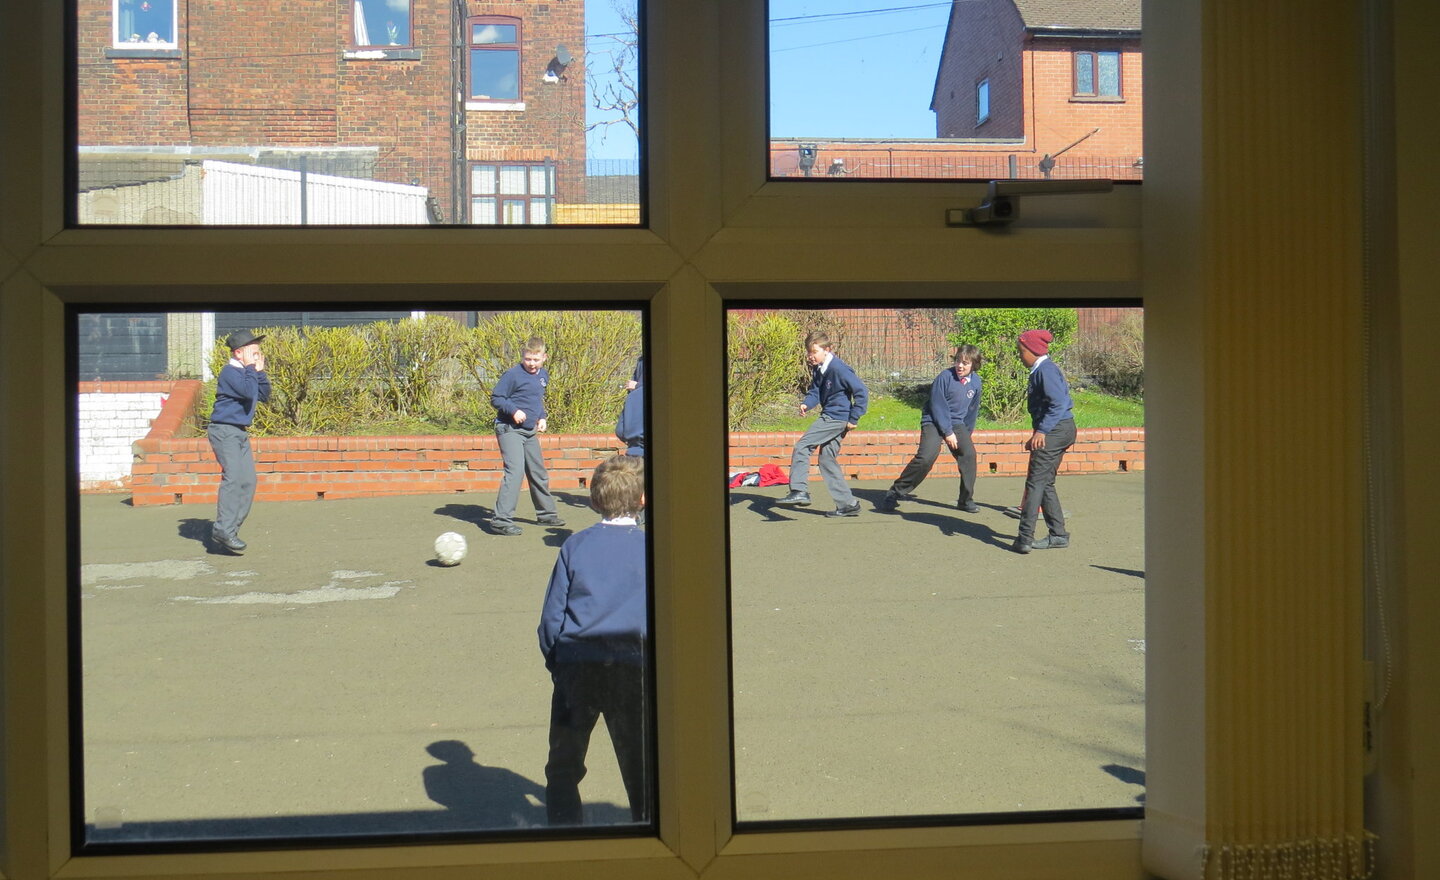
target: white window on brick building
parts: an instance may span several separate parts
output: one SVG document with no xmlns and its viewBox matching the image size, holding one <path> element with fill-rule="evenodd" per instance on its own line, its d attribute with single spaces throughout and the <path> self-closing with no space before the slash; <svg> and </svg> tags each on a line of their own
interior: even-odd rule
<svg viewBox="0 0 1440 880">
<path fill-rule="evenodd" d="M 113 43 L 116 48 L 131 49 L 177 49 L 176 0 L 113 0 Z"/>
<path fill-rule="evenodd" d="M 353 15 L 354 43 L 356 47 L 403 47 L 412 44 L 410 0 L 353 0 Z"/>
<path fill-rule="evenodd" d="M 978 125 L 988 120 L 990 115 L 990 85 L 988 77 L 976 84 L 976 124 Z"/>
<path fill-rule="evenodd" d="M 556 188 L 556 168 L 551 161 L 536 163 L 488 163 L 471 165 L 471 223 L 478 225 L 545 225 L 553 223 Z"/>
</svg>

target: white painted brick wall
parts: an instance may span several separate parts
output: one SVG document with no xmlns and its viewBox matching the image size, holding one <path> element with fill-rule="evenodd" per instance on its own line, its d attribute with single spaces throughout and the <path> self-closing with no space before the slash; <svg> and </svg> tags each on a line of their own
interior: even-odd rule
<svg viewBox="0 0 1440 880">
<path fill-rule="evenodd" d="M 166 394 L 158 392 L 135 392 L 117 393 L 98 392 L 78 394 L 80 484 L 118 484 L 131 475 L 132 456 L 131 445 L 134 441 L 144 438 L 149 431 L 152 420 L 159 414 Z"/>
</svg>

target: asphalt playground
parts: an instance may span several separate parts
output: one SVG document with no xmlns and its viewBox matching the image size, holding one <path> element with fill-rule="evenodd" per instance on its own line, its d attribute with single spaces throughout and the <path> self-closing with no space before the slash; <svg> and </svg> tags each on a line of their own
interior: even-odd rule
<svg viewBox="0 0 1440 880">
<path fill-rule="evenodd" d="M 441 495 L 257 504 L 241 534 L 252 547 L 243 557 L 211 553 L 204 544 L 213 510 L 196 506 L 131 507 L 123 494 L 79 498 L 83 780 L 86 832 L 94 842 L 430 832 L 541 827 L 550 685 L 534 638 L 541 600 L 558 547 L 569 534 L 598 520 L 581 491 L 561 491 L 562 528 L 536 525 L 522 492 L 519 537 L 491 536 L 481 528 L 493 497 Z M 956 478 L 935 476 L 894 514 L 873 511 L 885 483 L 855 483 L 863 514 L 834 520 L 822 482 L 812 482 L 813 508 L 778 508 L 784 487 L 730 491 L 734 737 L 737 814 L 753 821 L 1135 807 L 1144 804 L 1143 473 L 1061 477 L 1072 547 L 1020 556 L 1007 551 L 1017 523 L 1001 512 L 1020 498 L 1020 478 L 983 477 L 977 490 L 978 515 L 955 510 Z M 627 822 L 623 788 L 603 728 L 597 731 L 582 792 L 591 824 Z M 449 529 L 465 534 L 471 550 L 463 565 L 446 569 L 430 561 L 432 540 Z"/>
</svg>

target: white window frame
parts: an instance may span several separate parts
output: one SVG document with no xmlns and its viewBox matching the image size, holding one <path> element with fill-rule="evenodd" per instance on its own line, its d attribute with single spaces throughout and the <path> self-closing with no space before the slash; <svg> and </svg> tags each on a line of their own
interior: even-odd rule
<svg viewBox="0 0 1440 880">
<path fill-rule="evenodd" d="M 975 86 L 976 104 L 976 117 L 975 122 L 977 126 L 987 121 L 990 117 L 990 82 L 988 78 L 983 78 Z"/>
<path fill-rule="evenodd" d="M 111 0 L 112 47 L 117 49 L 136 50 L 178 50 L 178 19 L 180 3 L 184 0 L 171 0 L 171 29 L 172 39 L 167 41 L 147 42 L 142 34 L 140 42 L 129 40 L 127 35 L 122 34 L 120 26 L 122 0 Z M 135 0 L 136 4 L 142 0 Z"/>
<path fill-rule="evenodd" d="M 811 298 L 946 299 L 961 291 L 1000 300 L 1062 295 L 1069 286 L 1134 282 L 1145 260 L 1147 339 L 1155 342 L 1156 411 L 1180 420 L 1148 437 L 1150 462 L 1168 463 L 1170 489 L 1204 488 L 1206 411 L 1230 414 L 1204 384 L 1206 353 L 1198 279 L 1207 269 L 1193 211 L 1204 183 L 1202 102 L 1150 102 L 1147 183 L 1169 197 L 1148 202 L 1143 231 L 1138 186 L 1104 197 L 1026 200 L 1022 224 L 1006 235 L 936 226 L 945 209 L 978 204 L 984 185 L 865 182 L 839 186 L 764 181 L 763 5 L 756 0 L 650 0 L 650 60 L 676 84 L 650 95 L 650 151 L 663 161 L 650 182 L 650 230 L 269 230 L 65 229 L 63 15 L 60 3 L 13 3 L 7 66 L 14 78 L 0 96 L 0 330 L 0 419 L 29 429 L 5 432 L 0 448 L 7 489 L 0 501 L 3 750 L 0 869 L 14 880 L 255 874 L 419 878 L 440 875 L 670 878 L 755 876 L 957 878 L 1055 877 L 1139 880 L 1142 828 L 1134 822 L 966 828 L 905 828 L 736 836 L 729 815 L 723 509 L 714 475 L 723 469 L 721 443 L 686 442 L 724 431 L 719 342 L 724 298 L 786 293 Z M 656 593 L 661 805 L 659 839 L 74 858 L 70 856 L 65 507 L 63 305 L 68 302 L 156 303 L 182 296 L 200 306 L 231 302 L 236 286 L 294 285 L 337 302 L 412 296 L 434 308 L 449 300 L 511 302 L 516 295 L 591 301 L 640 296 L 653 301 L 656 495 Z M 1166 503 L 1148 507 L 1147 579 L 1166 588 L 1153 590 L 1152 642 L 1151 695 L 1207 688 L 1203 634 L 1230 622 L 1204 605 L 1204 492 L 1155 493 Z M 1439 825 L 1440 744 L 1429 734 L 1440 689 L 1440 651 L 1431 643 L 1408 646 L 1402 673 L 1416 714 L 1379 732 L 1397 742 L 1378 783 L 1396 813 L 1379 832 L 1414 838 Z M 1150 726 L 1148 815 L 1143 831 L 1148 866 L 1173 852 L 1166 877 L 1195 876 L 1194 829 L 1169 808 L 1205 793 L 1205 718 L 1181 714 Z M 1243 47 L 1204 27 L 1202 2 L 1147 4 L 1147 74 L 1155 93 L 1201 94 L 1215 42 L 1236 56 Z M 1399 163 L 1404 290 L 1426 287 L 1436 274 L 1426 212 L 1434 189 L 1425 137 L 1389 157 Z M 1394 68 L 1398 101 L 1411 109 L 1428 108 L 1440 86 L 1427 57 L 1428 0 L 1396 0 Z M 1417 571 L 1434 571 L 1436 550 L 1421 540 L 1402 547 L 1399 619 L 1413 633 L 1440 627 L 1430 595 L 1416 596 Z M 1400 302 L 1414 314 L 1401 343 L 1427 346 L 1435 303 L 1427 290 Z M 1440 874 L 1440 852 L 1421 842 L 1400 860 L 1420 877 Z M 1403 436 L 1418 443 L 1433 435 L 1434 409 L 1420 409 Z M 1434 463 L 1405 452 L 1418 481 L 1435 478 Z M 1403 494 L 1389 509 L 1424 515 L 1420 497 Z M 1429 388 L 1407 363 L 1404 379 Z"/>
</svg>

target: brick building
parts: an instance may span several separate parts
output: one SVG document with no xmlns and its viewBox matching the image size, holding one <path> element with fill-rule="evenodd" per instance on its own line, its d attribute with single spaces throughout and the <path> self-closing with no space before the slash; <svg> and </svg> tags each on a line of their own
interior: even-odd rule
<svg viewBox="0 0 1440 880">
<path fill-rule="evenodd" d="M 956 0 L 952 5 L 931 104 L 936 116 L 936 135 L 941 138 L 1018 139 L 1026 164 L 1052 175 L 1060 164 L 1071 170 L 1097 165 L 1107 169 L 1105 174 L 1079 175 L 1119 177 L 1108 170 L 1121 163 L 1143 168 L 1140 0 Z"/>
<path fill-rule="evenodd" d="M 262 0 L 244 9 L 179 0 L 77 0 L 79 221 L 144 223 L 435 222 L 552 223 L 555 199 L 584 200 L 584 0 L 512 0 L 504 3 L 434 0 Z M 272 206 L 281 191 L 294 191 L 308 218 Z M 264 208 L 215 210 L 216 194 L 229 200 L 266 201 Z M 258 181 L 239 181 L 235 165 L 267 168 Z M 417 216 L 412 204 L 417 194 L 429 210 Z M 207 187 L 211 177 L 233 181 L 225 188 Z M 383 182 L 385 187 L 345 183 L 358 180 Z M 310 191 L 323 181 L 330 192 Z"/>
</svg>

